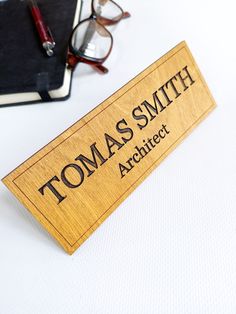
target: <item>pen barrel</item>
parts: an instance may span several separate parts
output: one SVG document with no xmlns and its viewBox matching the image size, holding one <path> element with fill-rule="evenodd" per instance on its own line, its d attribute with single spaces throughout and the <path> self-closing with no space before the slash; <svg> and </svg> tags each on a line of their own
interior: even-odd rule
<svg viewBox="0 0 236 314">
<path fill-rule="evenodd" d="M 30 8 L 31 12 L 33 18 L 42 44 L 46 42 L 51 42 L 53 41 L 48 31 L 48 29 L 46 25 L 43 20 L 41 13 L 38 7 L 37 6 L 33 6 Z"/>
</svg>

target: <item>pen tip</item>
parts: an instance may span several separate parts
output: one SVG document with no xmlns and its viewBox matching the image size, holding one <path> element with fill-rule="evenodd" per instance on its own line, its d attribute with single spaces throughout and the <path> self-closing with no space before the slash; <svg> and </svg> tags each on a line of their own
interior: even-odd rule
<svg viewBox="0 0 236 314">
<path fill-rule="evenodd" d="M 46 52 L 49 57 L 53 56 L 54 55 L 54 51 L 50 49 L 49 48 Z"/>
</svg>

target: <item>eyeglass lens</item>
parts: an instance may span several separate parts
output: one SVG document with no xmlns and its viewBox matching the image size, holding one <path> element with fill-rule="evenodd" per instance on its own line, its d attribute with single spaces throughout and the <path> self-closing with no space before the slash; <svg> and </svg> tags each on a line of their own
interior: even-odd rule
<svg viewBox="0 0 236 314">
<path fill-rule="evenodd" d="M 98 18 L 101 17 L 109 20 L 118 21 L 121 19 L 123 13 L 120 7 L 112 1 L 108 0 L 94 0 L 93 3 L 93 9 L 95 13 Z"/>
<path fill-rule="evenodd" d="M 74 51 L 78 56 L 82 57 L 86 57 L 90 59 L 101 59 L 105 58 L 111 46 L 112 40 L 110 34 L 103 26 L 98 23 L 93 19 L 89 19 L 81 23 L 76 29 L 72 37 L 72 44 Z"/>
</svg>

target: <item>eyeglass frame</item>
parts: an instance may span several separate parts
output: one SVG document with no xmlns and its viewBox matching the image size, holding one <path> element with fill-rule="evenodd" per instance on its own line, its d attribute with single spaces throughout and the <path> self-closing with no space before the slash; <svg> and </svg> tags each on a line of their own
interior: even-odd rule
<svg viewBox="0 0 236 314">
<path fill-rule="evenodd" d="M 69 39 L 69 47 L 67 59 L 68 68 L 72 70 L 74 70 L 78 63 L 81 62 L 85 63 L 91 66 L 98 72 L 101 74 L 104 74 L 108 72 L 108 69 L 102 65 L 106 60 L 109 56 L 112 50 L 113 46 L 113 37 L 109 30 L 104 26 L 110 26 L 119 23 L 123 18 L 127 18 L 131 16 L 129 12 L 124 11 L 117 3 L 112 0 L 107 0 L 111 2 L 119 8 L 121 12 L 121 15 L 118 20 L 110 19 L 100 16 L 98 16 L 94 7 L 94 1 L 96 0 L 92 0 L 91 5 L 91 10 L 92 12 L 90 17 L 79 22 L 73 29 Z M 108 52 L 105 57 L 98 59 L 99 58 L 85 57 L 77 56 L 74 48 L 72 44 L 72 39 L 74 34 L 79 26 L 83 23 L 90 21 L 94 21 L 104 28 L 109 35 L 111 39 L 111 43 L 110 48 Z"/>
</svg>

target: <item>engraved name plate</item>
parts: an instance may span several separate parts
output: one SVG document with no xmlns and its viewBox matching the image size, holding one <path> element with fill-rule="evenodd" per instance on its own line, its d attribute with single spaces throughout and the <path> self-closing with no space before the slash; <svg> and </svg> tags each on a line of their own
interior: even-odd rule
<svg viewBox="0 0 236 314">
<path fill-rule="evenodd" d="M 3 179 L 4 183 L 69 254 L 73 253 L 118 206 L 148 175 L 188 134 L 215 106 L 213 98 L 185 42 L 182 42 L 123 87 L 25 162 Z"/>
</svg>

